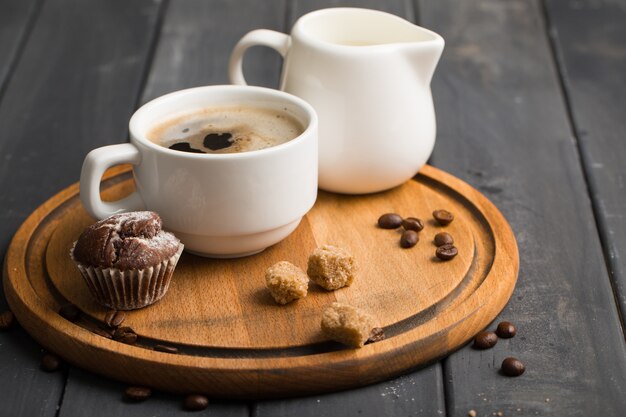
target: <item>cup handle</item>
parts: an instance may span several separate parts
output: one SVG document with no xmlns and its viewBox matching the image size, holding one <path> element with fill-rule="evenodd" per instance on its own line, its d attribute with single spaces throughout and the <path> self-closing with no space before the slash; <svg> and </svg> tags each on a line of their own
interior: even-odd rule
<svg viewBox="0 0 626 417">
<path fill-rule="evenodd" d="M 283 33 L 265 29 L 258 29 L 248 33 L 241 38 L 234 48 L 231 54 L 229 64 L 229 76 L 231 83 L 241 85 L 247 85 L 242 70 L 242 63 L 244 54 L 247 49 L 253 46 L 266 46 L 275 49 L 284 59 L 291 42 L 290 36 Z"/>
<path fill-rule="evenodd" d="M 89 214 L 98 219 L 103 219 L 115 214 L 127 211 L 132 211 L 145 209 L 145 205 L 137 190 L 127 197 L 117 201 L 111 202 L 103 202 L 100 196 L 100 184 L 102 176 L 107 169 L 115 165 L 126 163 L 130 163 L 137 166 L 141 161 L 141 155 L 138 149 L 133 145 L 129 143 L 125 143 L 97 148 L 88 153 L 83 162 L 80 179 L 80 197 L 83 205 Z"/>
</svg>

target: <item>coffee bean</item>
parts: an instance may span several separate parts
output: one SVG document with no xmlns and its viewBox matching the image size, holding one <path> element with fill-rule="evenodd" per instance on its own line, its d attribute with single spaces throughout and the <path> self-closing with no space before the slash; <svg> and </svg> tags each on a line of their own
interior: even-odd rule
<svg viewBox="0 0 626 417">
<path fill-rule="evenodd" d="M 129 401 L 138 402 L 147 400 L 151 396 L 152 392 L 151 388 L 146 387 L 136 386 L 130 386 L 125 389 L 124 394 L 124 398 Z"/>
<path fill-rule="evenodd" d="M 137 340 L 137 335 L 132 328 L 128 327 L 120 327 L 115 330 L 113 335 L 113 339 L 121 342 L 127 344 L 134 344 Z"/>
<path fill-rule="evenodd" d="M 510 376 L 514 377 L 522 375 L 525 371 L 525 367 L 523 363 L 517 359 L 512 357 L 507 357 L 509 358 L 504 359 L 501 366 L 501 370 L 504 375 Z"/>
<path fill-rule="evenodd" d="M 104 320 L 105 323 L 111 328 L 115 328 L 119 327 L 126 317 L 126 313 L 124 311 L 110 310 L 106 313 Z"/>
<path fill-rule="evenodd" d="M 174 354 L 176 354 L 178 353 L 178 349 L 175 347 L 166 345 L 158 344 L 154 346 L 154 350 L 157 351 Z"/>
<path fill-rule="evenodd" d="M 479 333 L 475 336 L 474 341 L 472 347 L 481 350 L 488 349 L 496 345 L 498 339 L 495 333 L 486 331 L 484 331 Z"/>
<path fill-rule="evenodd" d="M 208 398 L 202 395 L 195 394 L 193 395 L 188 395 L 184 400 L 183 405 L 184 409 L 191 411 L 198 411 L 203 410 L 207 408 L 209 404 Z"/>
<path fill-rule="evenodd" d="M 516 327 L 511 323 L 507 321 L 502 321 L 504 322 L 499 323 L 497 327 L 496 332 L 497 336 L 501 338 L 511 338 L 515 336 L 516 334 Z"/>
<path fill-rule="evenodd" d="M 6 331 L 10 329 L 13 325 L 15 320 L 14 317 L 13 313 L 8 310 L 3 312 L 0 315 L 0 331 Z"/>
<path fill-rule="evenodd" d="M 419 236 L 417 232 L 413 230 L 405 230 L 402 234 L 400 241 L 400 246 L 404 248 L 410 248 L 416 245 L 416 244 L 419 240 Z"/>
<path fill-rule="evenodd" d="M 80 315 L 80 311 L 77 306 L 76 306 L 72 304 L 68 304 L 61 306 L 59 310 L 59 315 L 60 315 L 67 320 L 71 322 L 75 322 L 79 319 Z"/>
<path fill-rule="evenodd" d="M 435 210 L 432 214 L 435 219 L 440 225 L 445 226 L 452 222 L 454 218 L 453 214 L 445 210 Z"/>
<path fill-rule="evenodd" d="M 112 339 L 114 337 L 113 336 L 110 332 L 103 329 L 99 327 L 94 327 L 96 328 L 91 329 L 93 333 L 98 335 L 102 337 L 104 337 L 108 339 Z"/>
<path fill-rule="evenodd" d="M 56 356 L 48 353 L 44 355 L 41 359 L 41 361 L 40 365 L 43 370 L 47 372 L 52 372 L 57 371 L 60 367 L 61 363 L 60 359 Z"/>
<path fill-rule="evenodd" d="M 379 217 L 378 222 L 378 227 L 385 229 L 396 229 L 402 225 L 402 217 L 397 214 L 393 213 L 388 213 Z"/>
<path fill-rule="evenodd" d="M 117 312 L 117 310 L 108 310 L 105 315 L 103 322 L 109 327 L 115 327 L 111 325 L 111 320 L 112 322 L 113 318 Z"/>
<path fill-rule="evenodd" d="M 413 230 L 417 232 L 420 232 L 424 227 L 424 223 L 420 219 L 412 217 L 408 217 L 410 218 L 403 219 L 401 224 L 404 229 L 407 230 Z"/>
<path fill-rule="evenodd" d="M 380 327 L 376 327 L 372 329 L 369 337 L 365 343 L 366 344 L 374 343 L 377 342 L 381 341 L 385 339 L 384 329 Z"/>
<path fill-rule="evenodd" d="M 455 242 L 453 238 L 449 233 L 445 232 L 441 232 L 436 234 L 434 238 L 434 242 L 436 246 L 451 245 Z"/>
<path fill-rule="evenodd" d="M 125 333 L 120 339 L 119 341 L 125 344 L 132 345 L 136 343 L 138 336 L 134 333 Z"/>
<path fill-rule="evenodd" d="M 124 321 L 126 317 L 126 313 L 122 311 L 117 311 L 117 312 L 111 321 L 111 326 L 114 327 L 119 327 Z"/>
<path fill-rule="evenodd" d="M 458 253 L 458 249 L 455 246 L 451 245 L 444 245 L 437 248 L 436 253 L 437 258 L 438 258 L 445 261 L 453 259 Z"/>
</svg>

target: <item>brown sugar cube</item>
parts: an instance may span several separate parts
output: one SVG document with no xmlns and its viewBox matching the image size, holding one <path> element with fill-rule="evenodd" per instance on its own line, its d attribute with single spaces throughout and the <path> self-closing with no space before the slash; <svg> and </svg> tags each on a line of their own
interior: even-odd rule
<svg viewBox="0 0 626 417">
<path fill-rule="evenodd" d="M 308 284 L 309 278 L 301 269 L 286 261 L 281 261 L 268 268 L 265 273 L 266 285 L 275 301 L 280 304 L 286 304 L 294 300 L 302 298 L 307 295 Z"/>
<path fill-rule="evenodd" d="M 315 283 L 327 290 L 334 290 L 351 285 L 354 279 L 354 274 L 356 270 L 356 263 L 352 255 L 345 249 L 329 245 L 324 245 L 316 249 L 309 257 L 307 274 Z"/>
<path fill-rule="evenodd" d="M 371 315 L 360 309 L 346 304 L 335 302 L 324 311 L 321 323 L 321 327 L 324 334 L 331 339 L 349 346 L 357 348 L 362 347 L 371 335 L 372 331 L 377 325 L 376 320 Z"/>
</svg>

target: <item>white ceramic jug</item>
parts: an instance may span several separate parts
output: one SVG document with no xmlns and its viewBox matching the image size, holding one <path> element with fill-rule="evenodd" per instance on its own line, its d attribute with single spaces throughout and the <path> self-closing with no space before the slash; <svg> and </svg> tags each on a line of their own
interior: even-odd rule
<svg viewBox="0 0 626 417">
<path fill-rule="evenodd" d="M 230 81 L 235 84 L 246 84 L 242 72 L 242 60 L 247 47 L 262 45 L 276 49 L 284 58 L 280 89 L 301 97 L 312 104 L 319 116 L 319 187 L 329 191 L 354 194 L 377 192 L 397 186 L 415 175 L 428 159 L 434 146 L 436 126 L 430 86 L 432 76 L 444 46 L 444 41 L 439 35 L 391 14 L 367 9 L 349 8 L 333 8 L 315 11 L 299 18 L 290 35 L 262 29 L 249 32 L 238 43 L 232 52 L 229 69 Z"/>
</svg>

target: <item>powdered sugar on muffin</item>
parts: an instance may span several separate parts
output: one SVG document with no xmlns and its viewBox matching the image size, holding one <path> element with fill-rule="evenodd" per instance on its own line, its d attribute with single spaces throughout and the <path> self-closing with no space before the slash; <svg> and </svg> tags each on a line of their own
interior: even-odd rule
<svg viewBox="0 0 626 417">
<path fill-rule="evenodd" d="M 173 234 L 163 231 L 160 217 L 155 212 L 143 211 L 115 215 L 89 226 L 79 237 L 73 250 L 73 256 L 75 260 L 81 263 L 103 268 L 115 267 L 121 270 L 136 269 L 143 269 L 156 264 L 174 255 L 178 250 L 180 242 Z"/>
</svg>

